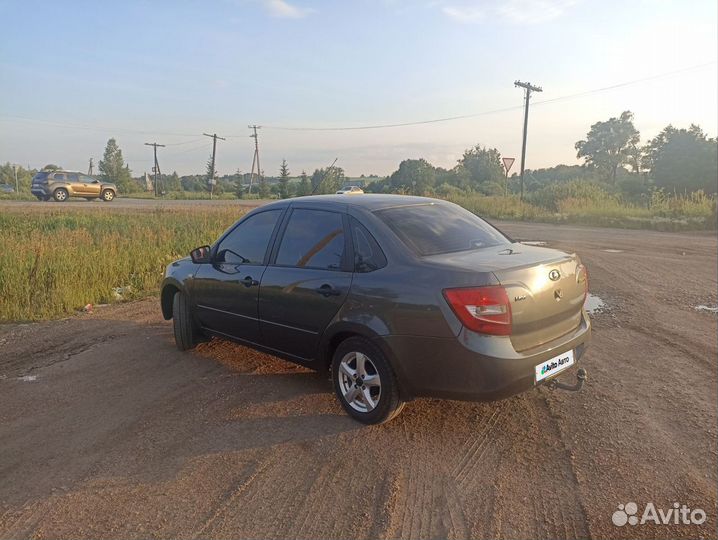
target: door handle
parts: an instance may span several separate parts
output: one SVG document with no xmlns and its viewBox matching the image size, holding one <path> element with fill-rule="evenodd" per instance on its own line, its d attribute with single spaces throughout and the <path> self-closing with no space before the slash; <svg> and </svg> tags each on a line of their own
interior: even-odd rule
<svg viewBox="0 0 718 540">
<path fill-rule="evenodd" d="M 324 284 L 316 289 L 317 294 L 318 293 L 325 297 L 333 296 L 337 296 L 341 295 L 341 290 L 335 289 L 332 285 L 328 284 Z"/>
<path fill-rule="evenodd" d="M 245 277 L 242 281 L 240 281 L 245 287 L 249 287 L 259 285 L 259 281 L 255 280 L 250 276 Z"/>
</svg>

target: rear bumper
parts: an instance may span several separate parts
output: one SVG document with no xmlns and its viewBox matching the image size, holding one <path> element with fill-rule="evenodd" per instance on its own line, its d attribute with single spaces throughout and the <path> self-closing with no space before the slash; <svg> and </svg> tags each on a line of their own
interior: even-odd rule
<svg viewBox="0 0 718 540">
<path fill-rule="evenodd" d="M 31 193 L 35 196 L 42 197 L 46 197 L 50 195 L 46 188 L 43 186 L 37 185 L 33 185 L 31 188 Z"/>
<path fill-rule="evenodd" d="M 415 336 L 387 336 L 379 338 L 390 351 L 396 373 L 406 397 L 434 397 L 473 401 L 486 401 L 502 399 L 517 394 L 535 387 L 535 365 L 569 350 L 574 350 L 576 362 L 581 359 L 590 340 L 591 326 L 588 316 L 583 312 L 580 324 L 575 330 L 538 348 L 520 352 L 514 350 L 509 337 L 482 335 L 462 329 L 457 338 L 434 338 Z M 537 384 L 542 384 L 551 379 L 546 379 Z"/>
</svg>

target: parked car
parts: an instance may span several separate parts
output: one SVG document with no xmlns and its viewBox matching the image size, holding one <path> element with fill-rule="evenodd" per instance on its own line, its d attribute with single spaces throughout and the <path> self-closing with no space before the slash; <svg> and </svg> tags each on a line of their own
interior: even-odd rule
<svg viewBox="0 0 718 540">
<path fill-rule="evenodd" d="M 330 370 L 335 392 L 346 412 L 363 423 L 381 423 L 397 415 L 406 400 L 425 396 L 467 400 L 495 400 L 544 384 L 580 361 L 590 336 L 590 321 L 583 307 L 588 288 L 588 273 L 576 254 L 516 243 L 485 221 L 453 203 L 427 198 L 392 195 L 369 195 L 355 198 L 329 195 L 278 201 L 255 209 L 229 228 L 212 246 L 204 246 L 168 266 L 161 290 L 161 308 L 165 319 L 172 319 L 177 348 L 184 351 L 211 336 L 229 339 L 321 371 Z"/>
<path fill-rule="evenodd" d="M 356 186 L 345 186 L 336 192 L 336 194 L 346 194 L 350 195 L 363 194 L 364 192 L 360 187 Z"/>
<path fill-rule="evenodd" d="M 13 186 L 9 184 L 0 184 L 0 193 L 4 193 L 8 194 L 16 192 Z"/>
<path fill-rule="evenodd" d="M 39 200 L 46 201 L 52 199 L 60 203 L 71 197 L 81 197 L 91 201 L 98 198 L 106 202 L 112 201 L 117 194 L 117 188 L 115 184 L 101 181 L 91 176 L 77 172 L 67 171 L 40 171 L 32 178 L 31 191 Z"/>
</svg>

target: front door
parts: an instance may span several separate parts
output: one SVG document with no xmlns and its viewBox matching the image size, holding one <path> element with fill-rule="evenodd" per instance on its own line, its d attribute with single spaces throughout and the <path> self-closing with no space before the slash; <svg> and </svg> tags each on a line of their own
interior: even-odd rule
<svg viewBox="0 0 718 540">
<path fill-rule="evenodd" d="M 82 184 L 83 194 L 90 196 L 99 197 L 101 184 L 98 180 L 89 176 L 81 174 L 80 177 L 80 181 Z"/>
<path fill-rule="evenodd" d="M 338 311 L 346 298 L 351 284 L 352 274 L 347 258 L 347 236 L 345 232 L 345 217 L 340 213 L 322 210 L 295 208 L 290 215 L 273 264 L 267 267 L 262 278 L 259 300 L 259 310 L 262 338 L 264 345 L 304 359 L 315 359 L 319 341 L 324 330 Z"/>
<path fill-rule="evenodd" d="M 200 265 L 193 282 L 192 298 L 200 324 L 204 327 L 228 337 L 251 342 L 259 342 L 258 302 L 259 283 L 266 268 L 265 264 L 269 243 L 282 211 L 278 209 L 254 214 L 242 221 L 221 239 L 213 253 L 212 263 Z"/>
</svg>

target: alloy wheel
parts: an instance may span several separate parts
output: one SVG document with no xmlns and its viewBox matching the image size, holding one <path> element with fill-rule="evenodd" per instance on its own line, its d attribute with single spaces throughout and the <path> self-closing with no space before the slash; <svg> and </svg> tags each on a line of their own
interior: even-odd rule
<svg viewBox="0 0 718 540">
<path fill-rule="evenodd" d="M 381 397 L 381 381 L 377 368 L 368 356 L 359 352 L 349 352 L 342 358 L 339 365 L 338 376 L 339 388 L 344 399 L 355 410 L 365 413 L 370 412 L 376 408 Z"/>
</svg>

